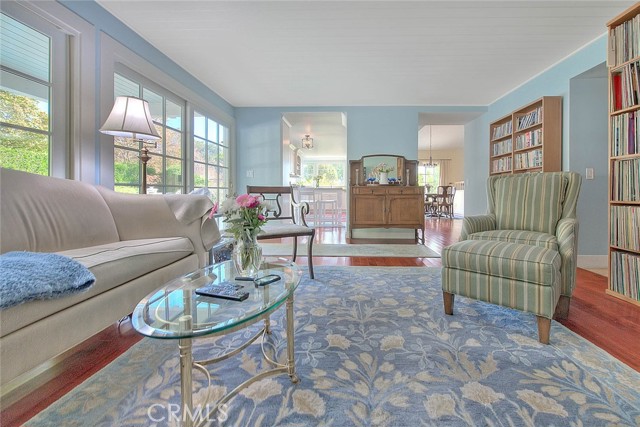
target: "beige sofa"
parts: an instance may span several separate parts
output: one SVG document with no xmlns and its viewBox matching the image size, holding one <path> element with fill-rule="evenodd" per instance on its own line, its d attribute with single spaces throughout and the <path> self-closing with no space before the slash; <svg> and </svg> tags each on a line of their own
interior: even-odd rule
<svg viewBox="0 0 640 427">
<path fill-rule="evenodd" d="M 5 391 L 23 380 L 28 375 L 20 376 L 93 335 L 128 314 L 143 297 L 169 280 L 206 265 L 209 250 L 220 237 L 215 221 L 209 220 L 208 213 L 213 205 L 207 197 L 191 195 L 127 195 L 76 181 L 60 179 L 0 169 L 0 254 L 12 251 L 53 252 L 71 257 L 87 267 L 96 277 L 95 283 L 88 291 L 57 299 L 32 301 L 0 310 L 0 383 Z"/>
</svg>

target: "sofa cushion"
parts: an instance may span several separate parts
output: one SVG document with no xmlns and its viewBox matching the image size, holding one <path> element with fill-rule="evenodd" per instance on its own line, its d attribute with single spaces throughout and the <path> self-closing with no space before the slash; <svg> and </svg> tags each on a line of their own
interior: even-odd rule
<svg viewBox="0 0 640 427">
<path fill-rule="evenodd" d="M 521 230 L 493 230 L 474 233 L 467 236 L 467 239 L 474 240 L 485 240 L 498 241 L 530 245 L 542 247 L 556 251 L 558 251 L 558 243 L 557 236 L 545 233 Z"/>
<path fill-rule="evenodd" d="M 524 174 L 520 176 L 509 176 L 494 181 L 496 229 L 527 230 L 555 234 L 556 225 L 562 214 L 564 198 L 568 179 L 559 173 L 546 173 L 544 174 Z"/>
<path fill-rule="evenodd" d="M 559 286 L 561 259 L 557 251 L 552 250 L 537 246 L 503 242 L 482 240 L 465 240 L 444 248 L 442 252 L 442 262 L 443 268 L 448 268 L 520 281 L 545 286 Z"/>
<path fill-rule="evenodd" d="M 4 336 L 14 331 L 73 305 L 116 287 L 188 256 L 195 251 L 189 238 L 179 237 L 173 238 L 164 238 L 133 240 L 113 243 L 85 248 L 59 252 L 59 254 L 71 257 L 85 266 L 96 276 L 96 282 L 89 291 L 71 296 L 47 301 L 34 301 L 0 311 L 0 318 L 2 325 L 0 336 Z M 157 283 L 158 288 L 164 283 Z M 131 303 L 134 308 L 135 302 Z"/>
<path fill-rule="evenodd" d="M 53 252 L 98 245 L 120 240 L 113 217 L 103 198 L 95 187 L 82 182 L 43 176 L 1 168 L 0 173 L 0 240 L 1 244 L 0 252 L 19 251 L 44 252 Z"/>
</svg>

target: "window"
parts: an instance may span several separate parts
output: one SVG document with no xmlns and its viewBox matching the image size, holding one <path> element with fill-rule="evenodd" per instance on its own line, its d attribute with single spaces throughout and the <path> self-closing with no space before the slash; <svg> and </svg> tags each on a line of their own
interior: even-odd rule
<svg viewBox="0 0 640 427">
<path fill-rule="evenodd" d="M 184 127 L 184 102 L 177 99 L 167 92 L 150 84 L 140 83 L 115 72 L 114 77 L 114 96 L 133 96 L 145 99 L 149 104 L 151 114 L 156 128 L 162 139 L 158 141 L 155 147 L 147 142 L 147 147 L 151 158 L 147 165 L 147 193 L 182 193 L 184 189 L 184 148 L 185 144 Z M 143 143 L 129 138 L 115 137 L 114 142 L 114 186 L 116 191 L 130 193 L 139 193 L 141 185 L 141 164 L 138 156 Z"/>
<path fill-rule="evenodd" d="M 428 192 L 435 193 L 437 188 L 440 184 L 440 166 L 437 162 L 433 167 L 428 167 L 424 164 L 418 166 L 418 185 L 423 186 L 428 186 Z"/>
<path fill-rule="evenodd" d="M 194 189 L 206 188 L 211 192 L 211 196 L 214 202 L 225 198 L 230 192 L 230 160 L 229 129 L 203 114 L 194 111 L 193 127 L 194 131 L 193 146 Z"/>
<path fill-rule="evenodd" d="M 67 72 L 66 35 L 50 24 L 36 16 L 25 16 L 24 23 L 4 13 L 0 13 L 0 92 L 0 166 L 49 176 L 55 167 L 61 177 L 65 175 L 67 152 L 66 131 L 66 84 Z M 56 111 L 56 116 L 52 117 L 51 111 Z"/>
<path fill-rule="evenodd" d="M 319 186 L 345 186 L 345 163 L 340 161 L 314 160 L 303 160 L 301 178 L 299 182 L 301 185 L 310 186 L 316 186 L 316 179 Z"/>
</svg>

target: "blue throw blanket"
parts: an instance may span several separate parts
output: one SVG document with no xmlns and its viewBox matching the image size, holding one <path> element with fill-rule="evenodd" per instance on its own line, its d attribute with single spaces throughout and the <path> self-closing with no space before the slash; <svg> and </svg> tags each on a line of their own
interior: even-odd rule
<svg viewBox="0 0 640 427">
<path fill-rule="evenodd" d="M 61 255 L 46 253 L 20 252 L 9 252 L 0 256 L 0 308 L 6 308 L 36 299 L 51 299 L 65 296 L 86 290 L 95 282 L 95 276 L 83 265 L 72 259 Z"/>
</svg>

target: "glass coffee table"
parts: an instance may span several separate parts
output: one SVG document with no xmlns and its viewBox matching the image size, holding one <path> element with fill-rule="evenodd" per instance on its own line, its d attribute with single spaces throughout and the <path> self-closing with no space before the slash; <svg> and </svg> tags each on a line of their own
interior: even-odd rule
<svg viewBox="0 0 640 427">
<path fill-rule="evenodd" d="M 215 404 L 208 414 L 196 413 L 205 420 L 245 387 L 268 376 L 286 372 L 294 383 L 298 382 L 294 361 L 294 292 L 300 282 L 300 271 L 295 264 L 284 261 L 265 261 L 258 276 L 276 274 L 282 279 L 259 288 L 251 281 L 235 280 L 237 274 L 232 260 L 206 267 L 171 281 L 142 300 L 136 307 L 132 316 L 133 327 L 141 334 L 152 338 L 177 340 L 180 358 L 182 417 L 185 426 L 193 426 L 192 375 L 193 368 L 203 373 L 208 379 L 210 392 L 211 380 L 210 374 L 204 366 L 224 360 L 237 354 L 259 338 L 271 333 L 270 314 L 284 304 L 286 311 L 287 364 L 275 362 L 266 353 L 262 339 L 262 354 L 273 368 L 258 374 L 239 385 Z M 192 340 L 201 337 L 210 337 L 224 335 L 245 328 L 263 319 L 265 326 L 241 346 L 219 357 L 194 362 L 192 352 Z M 240 289 L 249 293 L 248 298 L 242 301 L 234 301 L 196 294 L 195 290 L 209 284 L 218 284 L 227 281 L 244 287 Z"/>
</svg>

